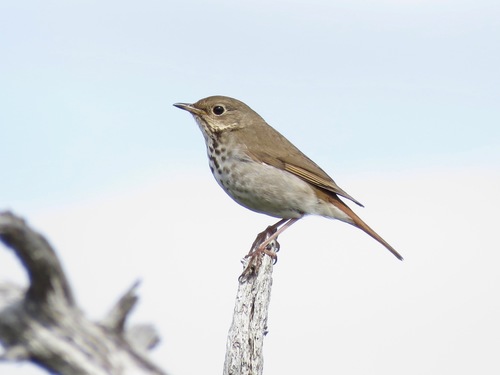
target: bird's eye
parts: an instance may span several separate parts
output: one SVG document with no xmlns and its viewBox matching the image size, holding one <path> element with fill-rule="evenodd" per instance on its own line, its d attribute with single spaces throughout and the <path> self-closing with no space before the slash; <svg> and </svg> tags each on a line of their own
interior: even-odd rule
<svg viewBox="0 0 500 375">
<path fill-rule="evenodd" d="M 218 105 L 214 107 L 213 107 L 212 111 L 215 115 L 219 116 L 223 114 L 225 112 L 225 108 L 222 106 Z"/>
</svg>

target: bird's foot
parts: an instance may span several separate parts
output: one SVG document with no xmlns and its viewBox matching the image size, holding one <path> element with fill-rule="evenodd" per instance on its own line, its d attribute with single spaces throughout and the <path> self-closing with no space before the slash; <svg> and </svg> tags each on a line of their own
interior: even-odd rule
<svg viewBox="0 0 500 375">
<path fill-rule="evenodd" d="M 276 226 L 269 226 L 267 229 L 257 235 L 248 254 L 245 257 L 245 259 L 250 258 L 247 266 L 239 278 L 240 282 L 251 277 L 255 276 L 262 263 L 262 257 L 267 254 L 273 260 L 273 264 L 276 264 L 278 258 L 276 252 L 279 251 L 280 246 L 277 241 L 277 237 L 275 235 L 269 242 L 269 239 L 277 232 Z"/>
<path fill-rule="evenodd" d="M 242 282 L 252 277 L 255 277 L 262 264 L 262 260 L 265 255 L 267 255 L 273 260 L 273 264 L 276 264 L 277 260 L 277 256 L 275 251 L 271 250 L 273 247 L 278 250 L 279 246 L 278 241 L 274 240 L 275 241 L 266 245 L 259 247 L 251 252 L 245 256 L 245 260 L 246 259 L 250 258 L 246 267 L 240 276 L 238 280 Z"/>
<path fill-rule="evenodd" d="M 277 229 L 277 225 L 271 225 L 266 228 L 263 232 L 259 233 L 253 243 L 249 252 L 246 257 L 250 256 L 258 250 L 265 250 L 272 247 L 268 245 L 271 241 L 268 240 L 276 233 Z M 276 241 L 275 252 L 279 251 L 279 245 Z"/>
<path fill-rule="evenodd" d="M 276 252 L 279 251 L 280 246 L 277 241 L 278 235 L 282 233 L 287 228 L 301 218 L 297 218 L 285 219 L 285 218 L 272 225 L 267 227 L 263 232 L 259 233 L 254 241 L 250 250 L 245 258 L 250 258 L 247 266 L 239 278 L 240 282 L 252 276 L 255 276 L 262 263 L 262 258 L 264 255 L 268 255 L 272 258 L 274 262 L 273 264 L 276 264 L 277 260 Z"/>
<path fill-rule="evenodd" d="M 279 251 L 279 243 L 278 243 L 275 238 L 274 242 L 272 242 L 268 243 L 263 246 L 256 249 L 248 253 L 245 257 L 246 258 L 255 258 L 260 256 L 261 257 L 265 255 L 267 255 L 273 259 L 273 264 L 276 264 L 278 258 L 276 252 Z M 274 250 L 272 250 L 273 248 L 274 246 Z"/>
</svg>

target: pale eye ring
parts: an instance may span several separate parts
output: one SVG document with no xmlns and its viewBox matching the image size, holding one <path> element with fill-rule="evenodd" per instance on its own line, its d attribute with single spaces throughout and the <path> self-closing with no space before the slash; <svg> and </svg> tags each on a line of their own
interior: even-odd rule
<svg viewBox="0 0 500 375">
<path fill-rule="evenodd" d="M 220 105 L 217 105 L 213 107 L 212 111 L 215 115 L 219 116 L 223 114 L 225 112 L 225 108 L 224 107 Z"/>
</svg>

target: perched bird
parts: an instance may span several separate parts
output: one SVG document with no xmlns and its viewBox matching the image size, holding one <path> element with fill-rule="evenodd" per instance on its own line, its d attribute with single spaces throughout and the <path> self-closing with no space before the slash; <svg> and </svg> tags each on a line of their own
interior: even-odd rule
<svg viewBox="0 0 500 375">
<path fill-rule="evenodd" d="M 355 214 L 338 196 L 348 199 L 360 206 L 363 205 L 343 190 L 315 163 L 277 131 L 265 122 L 262 117 L 241 101 L 226 96 L 212 96 L 200 100 L 194 104 L 178 103 L 173 105 L 187 111 L 193 115 L 203 134 L 206 144 L 210 168 L 217 182 L 232 199 L 248 209 L 282 219 L 270 228 L 271 234 L 260 246 L 259 250 L 263 251 L 266 246 L 287 228 L 305 215 L 318 215 L 342 221 L 361 229 L 383 245 L 399 259 L 403 259 L 401 255 Z"/>
</svg>

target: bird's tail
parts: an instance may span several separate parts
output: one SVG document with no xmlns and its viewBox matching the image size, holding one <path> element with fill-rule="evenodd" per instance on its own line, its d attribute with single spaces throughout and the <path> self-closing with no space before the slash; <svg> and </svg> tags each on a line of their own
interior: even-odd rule
<svg viewBox="0 0 500 375">
<path fill-rule="evenodd" d="M 336 196 L 328 195 L 329 201 L 331 203 L 338 209 L 348 216 L 351 220 L 346 222 L 362 230 L 383 245 L 395 256 L 400 260 L 403 260 L 403 258 L 396 250 L 371 228 L 358 216 L 342 201 Z"/>
</svg>

